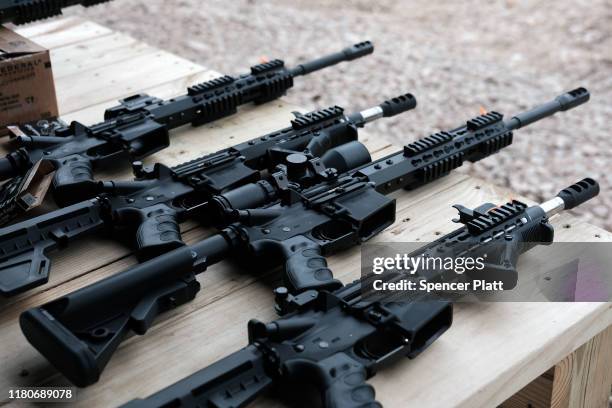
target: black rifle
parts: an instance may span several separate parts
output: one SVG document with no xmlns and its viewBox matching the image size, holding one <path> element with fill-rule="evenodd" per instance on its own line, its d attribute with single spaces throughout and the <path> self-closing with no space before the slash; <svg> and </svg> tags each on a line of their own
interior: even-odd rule
<svg viewBox="0 0 612 408">
<path fill-rule="evenodd" d="M 270 182 L 276 193 L 267 195 L 236 196 L 231 192 L 212 198 L 210 207 L 219 223 L 224 218 L 229 225 L 218 233 L 190 246 L 184 246 L 26 312 L 21 317 L 22 329 L 28 341 L 71 381 L 78 386 L 87 386 L 97 381 L 103 369 L 120 343 L 129 332 L 144 334 L 159 314 L 193 299 L 201 287 L 194 275 L 233 254 L 235 259 L 254 258 L 248 265 L 270 268 L 284 262 L 284 281 L 290 292 L 295 294 L 310 290 L 335 290 L 342 284 L 334 279 L 324 257 L 367 240 L 395 221 L 395 200 L 384 195 L 402 188 L 414 188 L 443 176 L 466 160 L 476 161 L 496 152 L 511 143 L 514 130 L 560 111 L 569 109 L 588 101 L 588 92 L 581 87 L 535 109 L 519 114 L 504 122 L 501 114 L 492 112 L 468 121 L 466 125 L 452 131 L 438 133 L 405 146 L 403 150 L 349 172 L 336 175 L 331 171 L 329 179 L 303 188 L 298 184 Z M 303 160 L 295 160 L 294 174 L 306 171 Z"/>
<path fill-rule="evenodd" d="M 85 7 L 89 7 L 98 4 L 109 1 L 110 0 L 0 0 L 0 24 L 10 23 L 19 24 L 23 24 L 63 14 L 61 9 L 79 4 Z"/>
<path fill-rule="evenodd" d="M 357 141 L 359 127 L 379 118 L 392 116 L 414 108 L 417 100 L 407 93 L 386 101 L 378 106 L 346 116 L 342 107 L 336 106 L 302 115 L 297 115 L 289 127 L 267 134 L 171 168 L 158 163 L 150 169 L 144 169 L 139 161 L 134 164 L 135 181 L 107 181 L 94 184 L 97 197 L 0 229 L 0 295 L 12 295 L 47 282 L 51 264 L 47 254 L 87 234 L 112 232 L 114 238 L 121 238 L 124 231 L 135 238 L 134 243 L 140 260 L 148 259 L 184 245 L 181 238 L 179 223 L 194 217 L 216 223 L 205 219 L 209 211 L 207 202 L 214 196 L 226 193 L 236 200 L 273 199 L 276 191 L 269 181 L 259 180 L 280 165 L 288 169 L 288 179 L 301 185 L 311 184 L 324 177 L 329 177 L 327 168 L 347 171 L 371 161 L 369 151 Z M 293 171 L 296 166 L 308 166 L 307 171 L 297 173 Z M 287 183 L 287 178 L 271 182 Z"/>
<path fill-rule="evenodd" d="M 368 276 L 331 292 L 310 290 L 296 296 L 287 297 L 285 290 L 276 291 L 283 310 L 290 312 L 283 317 L 270 323 L 252 320 L 248 324 L 248 346 L 170 386 L 144 399 L 134 400 L 122 406 L 126 408 L 183 407 L 213 406 L 217 408 L 243 407 L 273 386 L 314 385 L 320 394 L 322 406 L 338 408 L 369 407 L 382 407 L 375 399 L 375 391 L 366 381 L 387 364 L 406 357 L 413 359 L 450 327 L 452 320 L 452 306 L 450 302 L 422 298 L 418 301 L 404 301 L 393 295 L 368 296 L 364 289 Z M 514 259 L 537 244 L 552 242 L 554 229 L 547 219 L 561 210 L 573 208 L 598 194 L 600 188 L 593 179 L 585 179 L 560 192 L 553 200 L 531 207 L 517 201 L 498 207 L 488 203 L 472 211 L 462 207 L 459 218 L 465 226 L 439 239 L 417 252 L 435 252 L 437 248 L 446 252 L 455 245 L 472 248 L 487 247 L 501 244 L 508 249 L 507 253 Z M 386 275 L 385 281 L 397 280 L 402 274 Z"/>
<path fill-rule="evenodd" d="M 356 44 L 341 51 L 291 68 L 286 68 L 283 61 L 277 59 L 251 67 L 250 73 L 236 77 L 224 76 L 189 87 L 186 94 L 172 99 L 163 100 L 144 94 L 138 94 L 120 101 L 118 105 L 105 111 L 103 122 L 88 127 L 75 121 L 68 126 L 62 126 L 55 122 L 46 126 L 11 127 L 11 132 L 21 147 L 0 160 L 0 180 L 13 179 L 0 189 L 0 223 L 9 221 L 18 211 L 26 211 L 39 204 L 46 191 L 45 186 L 51 186 L 56 203 L 61 207 L 92 198 L 96 193 L 96 183 L 93 178 L 93 171 L 105 167 L 116 167 L 119 163 L 139 160 L 169 146 L 169 130 L 188 124 L 198 126 L 236 113 L 238 106 L 252 102 L 258 104 L 277 99 L 293 86 L 294 78 L 346 61 L 361 57 L 373 52 L 373 45 L 368 41 Z M 36 183 L 42 186 L 34 195 L 31 183 Z M 47 180 L 52 177 L 52 184 Z"/>
</svg>

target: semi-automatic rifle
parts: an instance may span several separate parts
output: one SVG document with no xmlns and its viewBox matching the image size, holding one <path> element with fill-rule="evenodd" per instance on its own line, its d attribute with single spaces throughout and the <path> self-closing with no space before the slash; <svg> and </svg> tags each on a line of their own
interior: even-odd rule
<svg viewBox="0 0 612 408">
<path fill-rule="evenodd" d="M 66 127 L 56 122 L 10 128 L 15 142 L 21 147 L 0 159 L 0 180 L 13 179 L 0 188 L 0 223 L 11 221 L 16 213 L 26 211 L 40 204 L 49 186 L 52 190 L 55 202 L 62 207 L 91 198 L 97 193 L 97 185 L 93 177 L 93 171 L 106 167 L 116 168 L 119 163 L 126 163 L 149 156 L 169 146 L 169 130 L 188 124 L 199 126 L 236 113 L 239 106 L 249 103 L 261 104 L 278 98 L 293 86 L 294 78 L 346 61 L 361 57 L 373 52 L 373 45 L 368 41 L 356 44 L 341 51 L 291 68 L 286 68 L 283 61 L 277 59 L 251 67 L 250 73 L 234 77 L 227 75 L 189 87 L 185 95 L 165 100 L 139 93 L 120 101 L 118 106 L 106 109 L 103 122 L 89 126 L 74 121 Z"/>
<path fill-rule="evenodd" d="M 80 4 L 85 7 L 89 7 L 98 4 L 109 1 L 110 0 L 0 0 L 0 24 L 10 23 L 19 24 L 23 24 L 38 20 L 47 18 L 62 14 L 62 9 L 68 7 Z"/>
<path fill-rule="evenodd" d="M 348 115 L 339 105 L 297 116 L 289 127 L 267 134 L 171 168 L 159 163 L 150 168 L 144 168 L 139 161 L 133 165 L 136 179 L 132 181 L 108 181 L 92 184 L 97 197 L 0 229 L 0 293 L 6 297 L 46 283 L 51 265 L 48 252 L 65 247 L 71 242 L 92 233 L 110 233 L 114 239 L 122 239 L 126 232 L 135 238 L 133 244 L 141 261 L 184 245 L 180 233 L 179 223 L 194 217 L 207 221 L 206 216 L 210 213 L 208 202 L 212 197 L 225 193 L 237 200 L 250 200 L 260 196 L 265 201 L 272 200 L 276 192 L 270 182 L 261 179 L 279 166 L 285 166 L 292 181 L 304 185 L 312 184 L 323 177 L 328 177 L 329 167 L 344 172 L 371 161 L 369 153 L 363 145 L 357 142 L 359 128 L 374 120 L 395 115 L 412 109 L 417 105 L 413 95 L 405 94 L 383 102 L 378 106 Z M 297 174 L 293 171 L 296 166 L 307 166 L 306 171 Z M 287 183 L 285 179 L 273 182 Z"/>
<path fill-rule="evenodd" d="M 219 232 L 193 245 L 179 248 L 24 313 L 21 319 L 22 329 L 28 340 L 60 371 L 77 386 L 86 386 L 96 382 L 116 348 L 128 333 L 144 334 L 159 314 L 193 299 L 200 288 L 196 275 L 212 265 L 232 255 L 234 259 L 249 259 L 250 269 L 257 265 L 264 269 L 284 265 L 283 279 L 290 294 L 298 294 L 310 290 L 336 290 L 342 283 L 334 279 L 324 257 L 368 240 L 395 221 L 395 200 L 385 195 L 402 188 L 412 189 L 445 175 L 465 161 L 477 161 L 512 143 L 513 131 L 557 112 L 576 107 L 588 100 L 588 92 L 581 88 L 560 96 L 548 103 L 504 121 L 501 114 L 492 112 L 468 121 L 466 125 L 448 132 L 437 133 L 408 145 L 400 151 L 345 173 L 330 172 L 324 181 L 303 187 L 296 183 L 273 182 L 307 171 L 306 160 L 293 156 L 294 165 L 272 176 L 270 184 L 275 194 L 234 195 L 231 191 L 213 198 L 209 203 L 217 223 L 228 225 Z"/>
<path fill-rule="evenodd" d="M 424 294 L 419 301 L 407 301 L 394 294 L 369 296 L 363 286 L 367 285 L 366 277 L 331 292 L 310 290 L 292 297 L 282 288 L 277 290 L 277 306 L 288 314 L 270 323 L 252 320 L 248 324 L 248 346 L 144 399 L 138 399 L 125 404 L 123 408 L 199 407 L 234 408 L 243 407 L 273 386 L 302 390 L 305 384 L 313 385 L 318 392 L 322 406 L 331 408 L 382 407 L 375 399 L 375 390 L 365 381 L 386 365 L 405 357 L 413 359 L 450 327 L 452 320 L 452 304 L 447 301 L 427 299 Z M 471 248 L 467 254 L 488 247 L 502 245 L 508 249 L 504 252 L 513 259 L 538 244 L 553 242 L 554 229 L 548 218 L 565 209 L 570 209 L 597 195 L 600 189 L 595 181 L 587 178 L 563 190 L 552 200 L 530 207 L 516 200 L 499 207 L 488 202 L 472 211 L 460 206 L 460 221 L 464 226 L 412 254 L 447 252 L 457 245 Z M 402 273 L 385 275 L 386 283 L 401 279 Z M 506 260 L 499 258 L 500 265 Z"/>
</svg>

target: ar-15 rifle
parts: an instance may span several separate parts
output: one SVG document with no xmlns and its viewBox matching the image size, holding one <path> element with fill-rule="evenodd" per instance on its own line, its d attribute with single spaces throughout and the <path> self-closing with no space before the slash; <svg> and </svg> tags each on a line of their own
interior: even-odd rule
<svg viewBox="0 0 612 408">
<path fill-rule="evenodd" d="M 256 261 L 249 264 L 271 267 L 284 262 L 284 279 L 290 293 L 297 294 L 310 290 L 335 290 L 342 284 L 334 279 L 323 257 L 367 240 L 395 221 L 395 201 L 384 195 L 402 188 L 414 188 L 446 174 L 466 160 L 477 161 L 511 143 L 514 130 L 560 111 L 569 109 L 588 101 L 588 92 L 581 88 L 559 96 L 553 101 L 527 112 L 521 113 L 504 122 L 501 114 L 492 112 L 468 121 L 466 125 L 449 132 L 438 133 L 408 145 L 401 151 L 343 174 L 330 173 L 328 179 L 303 188 L 297 183 L 270 183 L 277 193 L 269 195 L 236 195 L 231 191 L 213 198 L 208 204 L 219 222 L 232 223 L 218 233 L 190 246 L 184 246 L 26 312 L 22 316 L 22 329 L 28 340 L 60 371 L 77 386 L 87 386 L 97 381 L 103 369 L 120 343 L 129 332 L 144 334 L 158 315 L 193 299 L 201 287 L 194 276 L 233 253 L 237 258 L 254 257 Z M 298 175 L 308 170 L 297 154 L 292 171 Z M 277 180 L 291 170 L 287 168 L 272 177 Z"/>
<path fill-rule="evenodd" d="M 47 282 L 51 264 L 47 255 L 50 251 L 66 247 L 70 242 L 92 233 L 110 232 L 119 238 L 121 231 L 134 232 L 138 258 L 145 260 L 184 245 L 181 238 L 179 223 L 194 216 L 216 224 L 215 219 L 205 218 L 209 214 L 208 201 L 213 197 L 226 192 L 233 202 L 249 204 L 254 200 L 272 201 L 277 192 L 273 184 L 284 185 L 289 181 L 306 186 L 330 175 L 328 168 L 346 171 L 372 161 L 366 147 L 357 141 L 359 127 L 382 117 L 389 117 L 412 109 L 417 105 L 413 95 L 405 94 L 386 101 L 378 106 L 348 115 L 337 106 L 297 116 L 288 127 L 171 168 L 158 163 L 151 169 L 145 169 L 139 161 L 134 164 L 135 181 L 108 181 L 96 183 L 97 197 L 0 229 L 0 294 L 12 295 Z M 288 169 L 286 177 L 279 176 L 268 181 L 260 179 L 280 165 Z M 304 171 L 292 171 L 297 167 Z"/>
<path fill-rule="evenodd" d="M 169 146 L 169 130 L 188 124 L 198 126 L 236 113 L 238 106 L 252 102 L 260 104 L 279 98 L 292 86 L 294 78 L 346 61 L 361 57 L 373 52 L 373 45 L 368 41 L 356 44 L 341 51 L 291 68 L 286 68 L 283 61 L 277 59 L 251 67 L 250 73 L 236 77 L 224 76 L 189 87 L 186 94 L 169 100 L 163 100 L 144 94 L 138 94 L 120 101 L 119 105 L 106 110 L 103 122 L 88 127 L 74 120 L 68 127 L 55 122 L 49 126 L 39 126 L 11 127 L 12 133 L 21 147 L 0 160 L 0 180 L 14 178 L 0 189 L 0 223 L 10 221 L 18 211 L 26 211 L 40 204 L 47 188 L 51 186 L 56 203 L 62 207 L 91 198 L 97 193 L 97 184 L 93 178 L 94 170 L 108 166 L 116 166 L 121 162 L 139 160 Z M 32 187 L 35 182 L 40 188 Z"/>
<path fill-rule="evenodd" d="M 286 290 L 277 290 L 277 302 L 286 315 L 270 323 L 252 320 L 248 324 L 248 346 L 170 386 L 146 398 L 130 401 L 123 408 L 186 407 L 213 406 L 217 408 L 243 407 L 272 386 L 313 384 L 318 390 L 323 406 L 332 408 L 382 407 L 375 399 L 375 390 L 365 382 L 384 366 L 405 357 L 413 359 L 450 327 L 452 320 L 452 306 L 450 302 L 422 298 L 418 301 L 405 301 L 391 294 L 370 296 L 363 289 L 367 276 L 332 292 L 310 290 L 295 296 L 286 297 Z M 537 243 L 552 243 L 554 230 L 548 219 L 561 210 L 573 208 L 598 194 L 599 188 L 595 181 L 587 178 L 561 191 L 555 198 L 540 205 L 529 207 L 517 201 L 498 207 L 488 203 L 472 211 L 462 208 L 460 220 L 465 226 L 437 240 L 418 252 L 434 251 L 438 248 L 446 252 L 458 243 L 463 247 L 484 247 L 502 244 L 510 249 L 506 251 L 515 259 Z M 400 278 L 403 274 L 392 274 L 384 276 L 387 282 Z"/>
<path fill-rule="evenodd" d="M 62 14 L 62 8 L 64 8 L 80 4 L 85 7 L 89 7 L 98 4 L 109 1 L 110 0 L 0 0 L 0 24 L 10 23 L 19 24 L 23 24 L 38 20 L 47 18 Z"/>
</svg>

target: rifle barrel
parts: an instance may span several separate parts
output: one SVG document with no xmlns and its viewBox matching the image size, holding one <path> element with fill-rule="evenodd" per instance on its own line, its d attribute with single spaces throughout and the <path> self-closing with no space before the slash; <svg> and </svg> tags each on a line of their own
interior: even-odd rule
<svg viewBox="0 0 612 408">
<path fill-rule="evenodd" d="M 339 52 L 333 53 L 311 61 L 301 64 L 290 70 L 291 74 L 294 76 L 306 75 L 315 71 L 346 61 L 350 61 L 372 53 L 374 49 L 373 44 L 369 41 L 363 41 L 365 42 L 358 43 L 346 48 Z"/>
<path fill-rule="evenodd" d="M 568 110 L 587 102 L 590 98 L 590 94 L 588 90 L 582 87 L 560 95 L 553 100 L 526 112 L 523 112 L 515 116 L 509 121 L 507 125 L 510 130 L 515 130 L 561 111 Z"/>
</svg>

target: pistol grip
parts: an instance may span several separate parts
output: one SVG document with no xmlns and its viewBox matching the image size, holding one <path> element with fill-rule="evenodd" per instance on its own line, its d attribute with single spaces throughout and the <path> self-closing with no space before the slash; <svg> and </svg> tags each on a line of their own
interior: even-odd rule
<svg viewBox="0 0 612 408">
<path fill-rule="evenodd" d="M 327 261 L 321 254 L 321 250 L 318 244 L 303 236 L 296 236 L 282 243 L 284 254 L 286 258 L 285 271 L 285 284 L 292 293 L 297 293 L 312 289 L 319 290 L 333 290 L 343 286 L 341 282 L 333 278 L 333 274 L 327 266 Z"/>
<path fill-rule="evenodd" d="M 365 368 L 359 364 L 342 354 L 345 359 L 333 357 L 326 361 L 325 363 L 330 373 L 330 377 L 324 398 L 324 406 L 328 408 L 382 408 L 381 404 L 375 400 L 375 391 L 373 387 L 365 382 L 367 377 Z"/>
<path fill-rule="evenodd" d="M 160 204 L 141 210 L 141 217 L 143 221 L 139 226 L 136 233 L 136 243 L 139 257 L 143 260 L 147 260 L 184 245 L 182 241 L 176 211 L 163 204 Z"/>
<path fill-rule="evenodd" d="M 303 359 L 291 361 L 286 364 L 287 371 L 290 377 L 312 383 L 318 388 L 321 394 L 323 407 L 328 408 L 382 408 L 381 404 L 375 400 L 375 391 L 373 387 L 366 383 L 367 373 L 364 366 L 344 353 L 337 353 L 317 363 Z"/>
<path fill-rule="evenodd" d="M 93 179 L 93 171 L 91 161 L 87 158 L 80 155 L 73 155 L 67 157 L 56 163 L 57 169 L 53 181 L 53 196 L 55 201 L 61 208 L 93 197 L 97 192 L 97 184 Z"/>
</svg>

